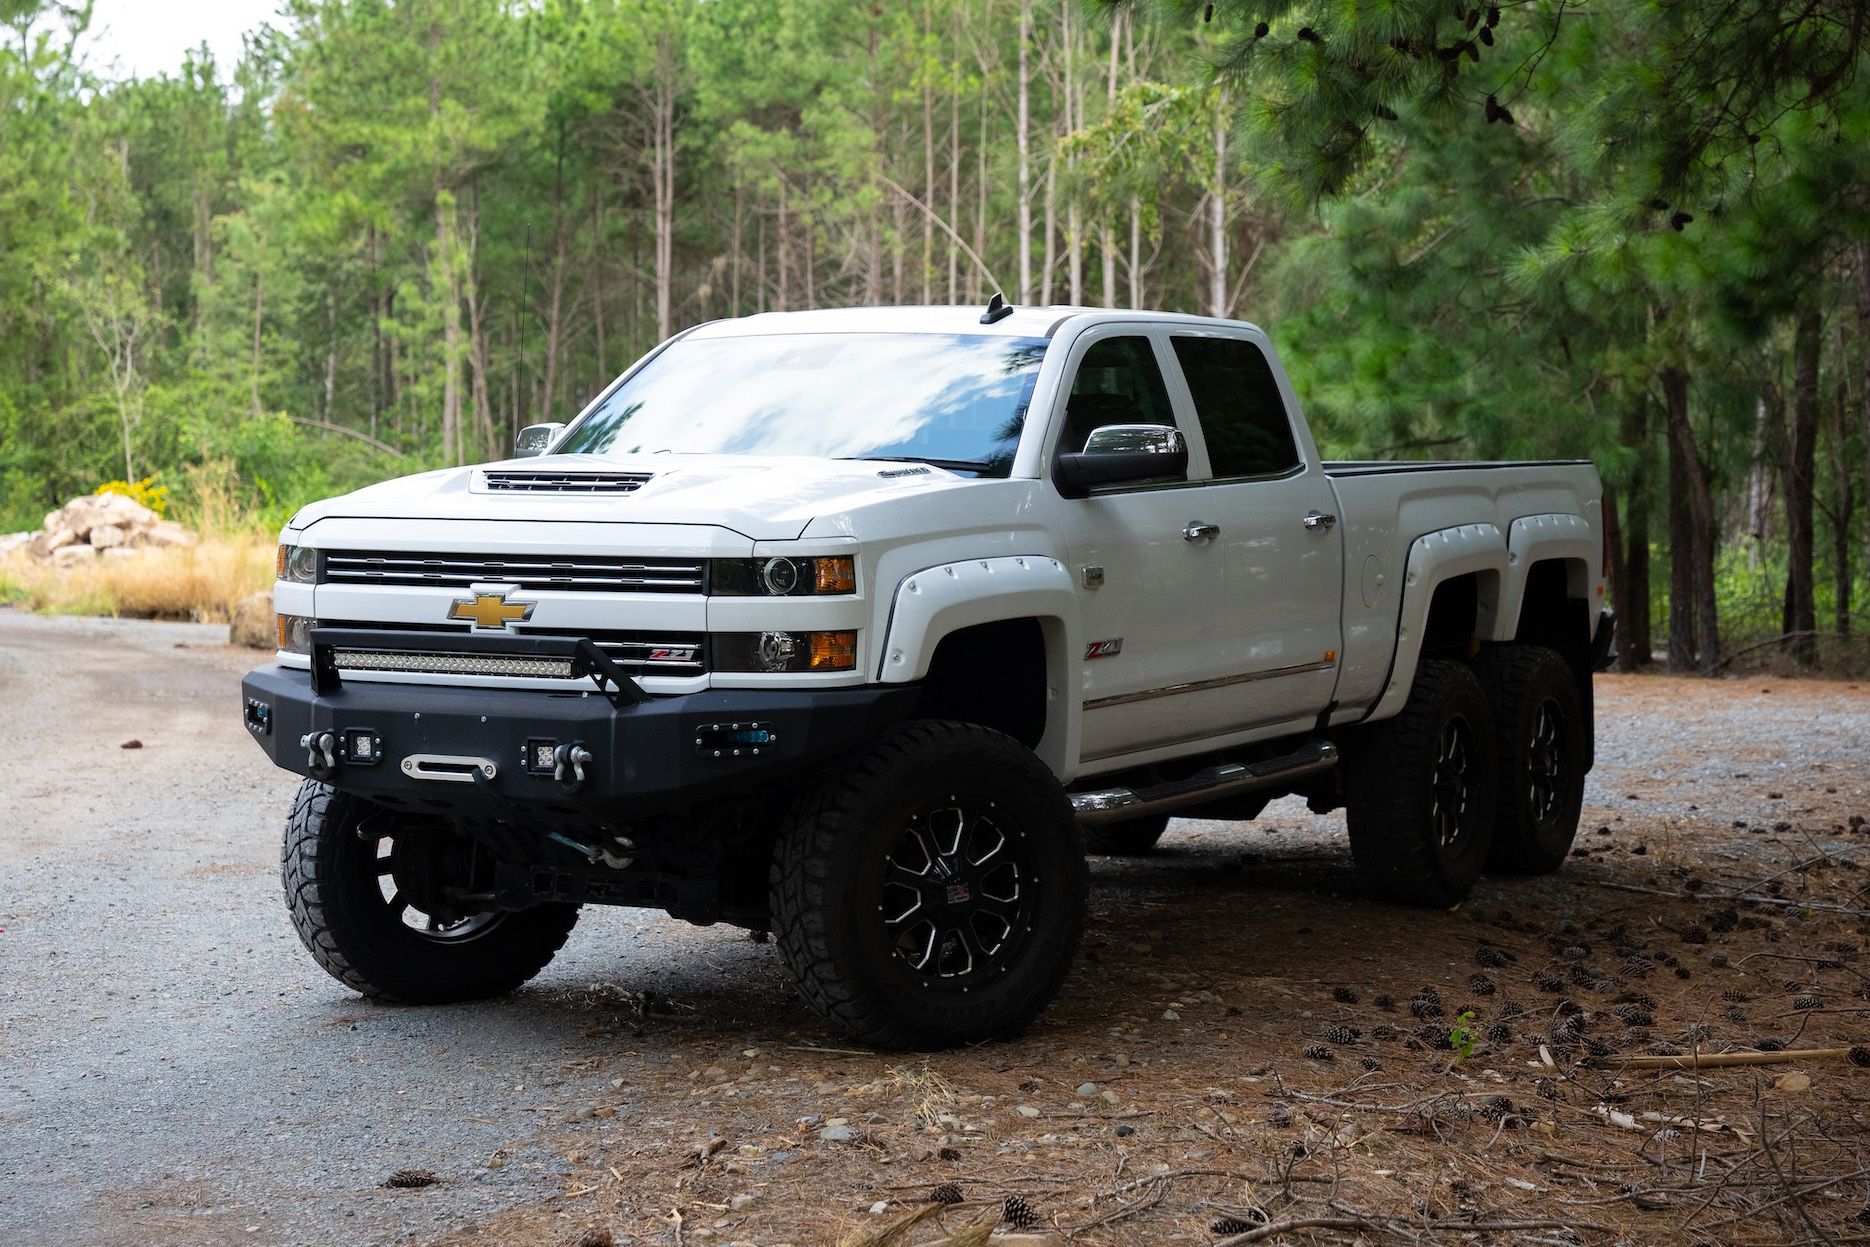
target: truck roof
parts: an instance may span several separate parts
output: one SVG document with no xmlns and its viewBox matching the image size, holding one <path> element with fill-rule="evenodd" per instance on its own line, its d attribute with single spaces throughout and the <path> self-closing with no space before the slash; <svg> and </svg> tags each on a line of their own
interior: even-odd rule
<svg viewBox="0 0 1870 1247">
<path fill-rule="evenodd" d="M 709 322 L 691 330 L 689 337 L 719 338 L 749 335 L 872 332 L 966 334 L 1017 337 L 1052 337 L 1067 320 L 1157 322 L 1196 326 L 1248 327 L 1247 322 L 1166 312 L 1057 305 L 1012 308 L 1011 314 L 991 325 L 980 324 L 982 304 L 955 305 L 864 307 L 763 313 Z"/>
</svg>

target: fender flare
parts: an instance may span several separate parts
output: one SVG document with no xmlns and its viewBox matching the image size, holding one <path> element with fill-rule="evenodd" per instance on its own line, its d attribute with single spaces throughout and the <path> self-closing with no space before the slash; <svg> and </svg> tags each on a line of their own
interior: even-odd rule
<svg viewBox="0 0 1870 1247">
<path fill-rule="evenodd" d="M 960 629 L 1011 619 L 1038 618 L 1046 644 L 1047 713 L 1044 734 L 1035 752 L 1057 774 L 1063 776 L 1075 755 L 1080 726 L 1077 694 L 1081 647 L 1078 599 L 1069 569 L 1050 555 L 1014 555 L 937 564 L 904 576 L 894 590 L 876 674 L 879 684 L 909 683 L 926 677 L 934 651 L 944 637 Z"/>
<path fill-rule="evenodd" d="M 1568 594 L 1590 600 L 1592 569 L 1601 555 L 1601 541 L 1583 516 L 1567 513 L 1546 513 L 1519 517 L 1510 526 L 1507 541 L 1508 550 L 1506 574 L 1492 634 L 1484 638 L 1493 641 L 1511 641 L 1516 637 L 1529 573 L 1535 563 L 1557 560 L 1584 568 L 1582 577 L 1574 576 L 1568 568 Z M 1595 639 L 1587 635 L 1581 643 L 1588 645 Z"/>
<path fill-rule="evenodd" d="M 1509 564 L 1508 540 L 1496 524 L 1474 522 L 1428 533 L 1417 538 L 1409 548 L 1399 611 L 1396 646 L 1383 693 L 1364 721 L 1386 718 L 1400 712 L 1412 686 L 1434 593 L 1441 584 L 1462 575 L 1481 572 L 1475 632 L 1479 635 L 1491 635 L 1498 625 L 1502 581 Z"/>
</svg>

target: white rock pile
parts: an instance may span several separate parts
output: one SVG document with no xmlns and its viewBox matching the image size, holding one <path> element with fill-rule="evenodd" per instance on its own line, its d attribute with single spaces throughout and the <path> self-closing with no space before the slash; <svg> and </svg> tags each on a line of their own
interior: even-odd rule
<svg viewBox="0 0 1870 1247">
<path fill-rule="evenodd" d="M 65 565 L 105 557 L 128 557 L 150 548 L 194 546 L 198 535 L 177 522 L 162 519 L 157 512 L 120 493 L 76 496 L 63 506 L 47 515 L 39 531 L 0 535 L 0 557 L 18 551 L 37 561 Z"/>
</svg>

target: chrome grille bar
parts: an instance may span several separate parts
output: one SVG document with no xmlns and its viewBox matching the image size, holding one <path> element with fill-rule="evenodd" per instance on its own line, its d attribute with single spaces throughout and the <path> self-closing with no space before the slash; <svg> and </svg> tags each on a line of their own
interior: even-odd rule
<svg viewBox="0 0 1870 1247">
<path fill-rule="evenodd" d="M 492 582 L 518 584 L 521 588 L 593 592 L 703 593 L 706 564 L 700 560 L 627 559 L 598 556 L 488 555 L 330 551 L 325 556 L 324 582 L 336 584 L 374 584 L 464 588 L 475 583 Z"/>
</svg>

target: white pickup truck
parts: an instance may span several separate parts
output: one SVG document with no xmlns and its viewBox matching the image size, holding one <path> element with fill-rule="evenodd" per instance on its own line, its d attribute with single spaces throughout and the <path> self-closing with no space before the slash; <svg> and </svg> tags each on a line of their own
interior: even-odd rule
<svg viewBox="0 0 1870 1247">
<path fill-rule="evenodd" d="M 585 904 L 651 906 L 692 921 L 771 930 L 806 1002 L 849 1035 L 880 1046 L 933 1047 L 1016 1033 L 1055 995 L 1078 945 L 1087 894 L 1086 854 L 1147 852 L 1171 815 L 1250 820 L 1274 797 L 1301 793 L 1316 812 L 1344 807 L 1357 871 L 1376 896 L 1435 907 L 1458 902 L 1482 872 L 1550 872 L 1568 855 L 1592 758 L 1591 677 L 1607 660 L 1599 480 L 1588 463 L 1322 462 L 1266 334 L 1243 322 L 1128 311 L 1009 307 L 769 313 L 695 327 L 653 350 L 567 424 L 524 429 L 514 461 L 416 474 L 305 508 L 282 532 L 277 593 L 279 654 L 244 681 L 246 726 L 277 764 L 306 777 L 287 824 L 282 871 L 295 925 L 320 964 L 359 992 L 412 1002 L 454 1001 L 510 991 L 550 961 Z"/>
</svg>

